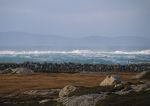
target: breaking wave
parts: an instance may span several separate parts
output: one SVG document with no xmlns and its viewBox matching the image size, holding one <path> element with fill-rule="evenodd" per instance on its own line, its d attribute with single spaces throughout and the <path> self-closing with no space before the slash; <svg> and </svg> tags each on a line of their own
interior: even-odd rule
<svg viewBox="0 0 150 106">
<path fill-rule="evenodd" d="M 150 50 L 135 51 L 109 51 L 111 52 L 103 51 L 99 51 L 85 50 L 79 50 L 65 51 L 50 51 L 52 50 L 44 51 L 35 50 L 33 51 L 17 51 L 3 50 L 5 51 L 0 51 L 0 55 L 31 55 L 29 54 L 33 55 L 36 54 L 34 55 L 39 54 L 37 55 L 42 54 L 75 54 L 79 55 L 86 54 L 125 54 L 129 55 L 127 54 L 131 55 L 129 54 L 138 55 L 138 54 L 141 55 L 139 54 L 148 55 L 150 54 Z"/>
<path fill-rule="evenodd" d="M 99 51 L 85 50 L 81 50 L 63 51 L 50 51 L 52 50 L 46 51 L 37 51 L 39 50 L 31 51 L 14 51 L 6 50 L 4 51 L 0 51 L 0 62 L 15 62 L 19 63 L 28 61 L 39 62 L 54 62 L 58 63 L 67 62 L 84 63 L 104 64 L 115 64 L 117 63 L 122 64 L 126 64 L 130 62 L 131 63 L 145 63 L 150 62 L 150 50 L 134 51 L 112 51 L 108 52 L 104 51 Z"/>
</svg>

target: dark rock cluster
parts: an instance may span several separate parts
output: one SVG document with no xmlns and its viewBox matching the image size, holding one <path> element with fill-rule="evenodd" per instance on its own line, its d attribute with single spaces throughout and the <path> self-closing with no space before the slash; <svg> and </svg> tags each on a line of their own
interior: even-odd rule
<svg viewBox="0 0 150 106">
<path fill-rule="evenodd" d="M 0 70 L 3 70 L 11 68 L 17 68 L 21 67 L 31 69 L 35 71 L 36 72 L 48 72 L 46 73 L 51 72 L 81 72 L 85 71 L 90 72 L 105 72 L 122 71 L 128 71 L 135 72 L 142 71 L 146 71 L 150 70 L 150 63 L 136 64 L 129 64 L 125 65 L 115 64 L 88 64 L 72 63 L 42 63 L 26 62 L 24 63 L 18 63 L 20 64 L 14 63 L 0 63 Z"/>
</svg>

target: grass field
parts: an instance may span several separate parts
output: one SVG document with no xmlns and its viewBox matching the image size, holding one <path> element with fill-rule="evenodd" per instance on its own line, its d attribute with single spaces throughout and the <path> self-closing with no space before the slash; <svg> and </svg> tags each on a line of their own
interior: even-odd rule
<svg viewBox="0 0 150 106">
<path fill-rule="evenodd" d="M 76 73 L 72 74 L 68 73 L 52 73 L 48 74 L 44 73 L 40 73 L 36 74 L 28 75 L 8 74 L 4 74 L 0 75 L 0 95 L 12 93 L 17 93 L 29 90 L 38 89 L 42 89 L 57 88 L 61 88 L 68 84 L 71 84 L 77 86 L 85 86 L 87 87 L 98 86 L 100 82 L 104 79 L 106 75 L 101 73 L 89 73 L 91 74 L 85 73 L 87 74 L 80 73 Z M 135 75 L 136 73 L 129 73 L 122 72 L 124 73 L 118 73 L 121 77 L 123 81 L 127 81 Z"/>
</svg>

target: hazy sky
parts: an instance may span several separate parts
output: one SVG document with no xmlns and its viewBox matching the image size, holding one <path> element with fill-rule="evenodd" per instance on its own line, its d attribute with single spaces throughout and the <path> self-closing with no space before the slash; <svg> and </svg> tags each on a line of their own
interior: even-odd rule
<svg viewBox="0 0 150 106">
<path fill-rule="evenodd" d="M 14 31 L 15 32 L 26 32 L 42 34 L 48 34 L 74 37 L 77 36 L 132 36 L 150 36 L 150 0 L 0 0 L 0 32 Z"/>
</svg>

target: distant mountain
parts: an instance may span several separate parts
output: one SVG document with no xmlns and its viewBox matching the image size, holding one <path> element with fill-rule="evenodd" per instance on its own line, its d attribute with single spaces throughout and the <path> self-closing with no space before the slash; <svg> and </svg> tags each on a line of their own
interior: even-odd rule
<svg viewBox="0 0 150 106">
<path fill-rule="evenodd" d="M 144 38 L 145 37 L 133 36 L 122 36 L 114 37 L 96 36 L 92 36 L 79 38 L 75 38 L 65 37 L 54 35 L 46 35 L 34 34 L 22 32 L 0 32 L 0 49 L 3 50 L 11 49 L 14 50 L 14 49 L 19 50 L 25 50 L 38 49 L 47 50 L 45 49 L 60 50 L 79 49 L 89 49 L 108 50 L 135 50 L 150 49 L 150 37 Z"/>
</svg>

